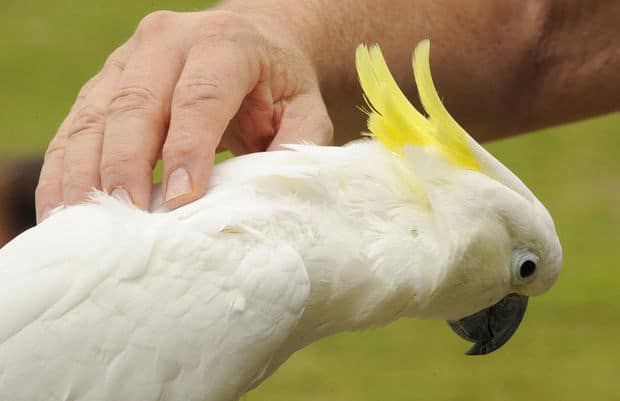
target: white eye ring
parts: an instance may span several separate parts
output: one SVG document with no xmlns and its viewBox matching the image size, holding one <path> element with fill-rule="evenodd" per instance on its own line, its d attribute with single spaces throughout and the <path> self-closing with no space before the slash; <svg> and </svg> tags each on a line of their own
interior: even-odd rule
<svg viewBox="0 0 620 401">
<path fill-rule="evenodd" d="M 531 281 L 536 276 L 539 265 L 539 258 L 533 253 L 530 251 L 521 249 L 515 251 L 513 255 L 513 275 L 515 284 L 521 285 Z"/>
</svg>

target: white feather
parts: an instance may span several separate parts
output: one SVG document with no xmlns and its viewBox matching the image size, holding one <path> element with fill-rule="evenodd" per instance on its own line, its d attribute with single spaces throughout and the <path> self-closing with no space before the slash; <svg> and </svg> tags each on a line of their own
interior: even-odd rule
<svg viewBox="0 0 620 401">
<path fill-rule="evenodd" d="M 403 158 L 397 158 L 375 141 L 361 141 L 339 149 L 302 145 L 292 146 L 292 150 L 240 157 L 216 166 L 207 196 L 172 212 L 164 208 L 158 193 L 150 214 L 99 193 L 89 203 L 60 210 L 0 250 L 0 399 L 15 401 L 108 401 L 127 400 L 154 401 L 233 401 L 261 382 L 295 351 L 321 337 L 343 331 L 383 325 L 402 316 L 448 318 L 472 313 L 513 289 L 505 284 L 503 271 L 492 272 L 476 281 L 474 286 L 463 285 L 463 276 L 502 260 L 504 253 L 470 254 L 479 241 L 513 240 L 502 219 L 494 218 L 495 203 L 485 197 L 492 190 L 502 194 L 501 207 L 522 207 L 525 201 L 487 176 L 461 173 L 447 167 L 417 169 Z"/>
</svg>

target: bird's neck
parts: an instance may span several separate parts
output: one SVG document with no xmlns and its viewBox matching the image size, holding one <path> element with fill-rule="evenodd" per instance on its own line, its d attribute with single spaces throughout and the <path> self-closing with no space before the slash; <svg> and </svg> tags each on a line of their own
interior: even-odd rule
<svg viewBox="0 0 620 401">
<path fill-rule="evenodd" d="M 389 164 L 394 155 L 376 155 L 371 148 L 364 149 L 363 145 L 351 152 L 358 154 L 368 151 L 368 158 L 360 157 L 359 165 L 354 168 L 335 168 L 320 183 L 323 195 L 319 202 L 309 202 L 312 218 L 303 223 L 313 235 L 299 235 L 298 248 L 304 260 L 311 283 L 310 297 L 298 330 L 304 344 L 325 336 L 344 331 L 360 330 L 383 325 L 404 316 L 418 315 L 417 311 L 423 309 L 437 280 L 438 269 L 433 269 L 436 257 L 434 226 L 424 197 L 410 191 L 390 169 L 400 168 Z"/>
<path fill-rule="evenodd" d="M 341 148 L 307 148 L 295 152 L 273 153 L 238 159 L 216 170 L 216 183 L 209 200 L 216 203 L 218 191 L 226 199 L 244 198 L 227 193 L 247 188 L 254 198 L 251 208 L 234 208 L 236 219 L 274 241 L 283 241 L 297 251 L 302 258 L 310 281 L 310 293 L 299 323 L 265 372 L 265 377 L 294 352 L 323 337 L 346 331 L 360 330 L 383 325 L 404 316 L 419 316 L 438 281 L 439 263 L 434 223 L 426 197 L 403 175 L 407 173 L 391 154 L 375 143 L 360 143 Z M 211 225 L 218 216 L 210 216 Z"/>
</svg>

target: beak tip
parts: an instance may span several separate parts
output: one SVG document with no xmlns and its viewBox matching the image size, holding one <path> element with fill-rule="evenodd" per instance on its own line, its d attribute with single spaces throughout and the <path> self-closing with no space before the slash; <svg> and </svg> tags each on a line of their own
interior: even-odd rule
<svg viewBox="0 0 620 401">
<path fill-rule="evenodd" d="M 495 305 L 460 320 L 448 322 L 453 331 L 463 338 L 475 344 L 464 354 L 469 356 L 484 355 L 492 353 L 506 343 L 513 335 L 519 326 L 526 310 L 528 301 L 528 297 L 515 294 L 510 294 Z"/>
<path fill-rule="evenodd" d="M 475 353 L 474 348 L 475 346 L 465 352 L 464 355 L 469 356 L 477 356 L 481 354 L 476 352 Z"/>
<path fill-rule="evenodd" d="M 492 352 L 498 348 L 489 348 L 487 343 L 475 343 L 471 348 L 467 350 L 464 354 L 468 356 L 479 356 L 486 355 Z"/>
</svg>

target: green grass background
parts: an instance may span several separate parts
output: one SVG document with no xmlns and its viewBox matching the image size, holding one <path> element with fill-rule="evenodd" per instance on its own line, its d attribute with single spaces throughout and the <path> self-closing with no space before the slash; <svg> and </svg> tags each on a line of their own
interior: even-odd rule
<svg viewBox="0 0 620 401">
<path fill-rule="evenodd" d="M 451 333 L 444 322 L 402 320 L 385 328 L 361 333 L 348 333 L 324 340 L 296 354 L 272 378 L 244 399 L 254 401 L 309 400 L 451 400 L 620 400 L 620 243 L 620 115 L 616 114 L 489 144 L 488 148 L 524 180 L 548 207 L 555 218 L 565 253 L 564 271 L 551 293 L 533 300 L 521 330 L 505 348 L 491 356 L 471 358 L 461 355 L 467 345 Z M 198 0 L 158 1 L 1 0 L 0 9 L 0 155 L 8 157 L 40 153 L 70 106 L 81 84 L 97 71 L 106 56 L 129 36 L 142 16 L 155 9 L 198 10 L 207 3 Z"/>
</svg>

